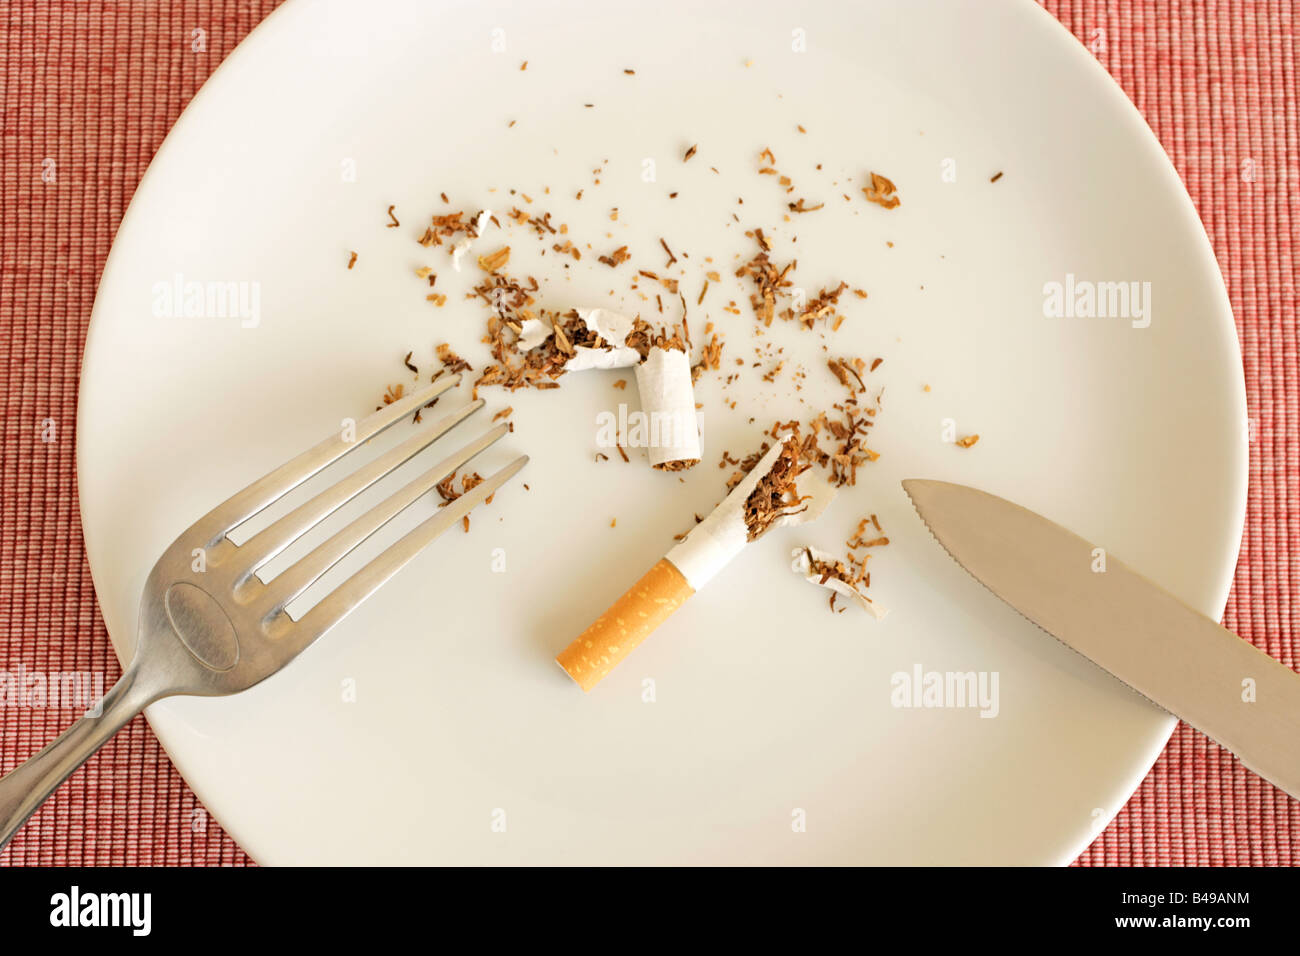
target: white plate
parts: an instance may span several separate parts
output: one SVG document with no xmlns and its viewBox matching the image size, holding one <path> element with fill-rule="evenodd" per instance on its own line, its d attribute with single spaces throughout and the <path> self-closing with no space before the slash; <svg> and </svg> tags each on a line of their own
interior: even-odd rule
<svg viewBox="0 0 1300 956">
<path fill-rule="evenodd" d="M 596 462 L 595 414 L 635 395 L 611 389 L 611 372 L 571 377 L 558 392 L 486 393 L 492 408 L 514 405 L 517 430 L 487 465 L 524 450 L 534 457 L 522 480 L 431 550 L 285 672 L 233 700 L 167 700 L 149 709 L 151 725 L 206 806 L 261 863 L 1067 863 L 1089 842 L 1140 782 L 1174 726 L 1171 718 L 1037 631 L 966 576 L 928 537 L 897 483 L 912 475 L 963 481 L 1025 503 L 1105 545 L 1205 612 L 1218 614 L 1227 594 L 1244 514 L 1244 394 L 1233 324 L 1215 261 L 1191 203 L 1155 139 L 1097 62 L 1033 3 L 944 2 L 666 4 L 294 3 L 275 14 L 233 54 L 178 122 L 129 208 L 101 286 L 86 352 L 79 423 L 79 480 L 87 546 L 102 609 L 119 654 L 132 646 L 140 588 L 157 554 L 198 514 L 375 402 L 409 348 L 426 370 L 437 341 L 481 362 L 482 308 L 457 299 L 434 309 L 411 270 L 427 261 L 457 288 L 444 254 L 413 242 L 431 212 L 505 206 L 514 186 L 603 252 L 627 242 L 636 258 L 616 272 L 540 259 L 548 305 L 609 304 L 633 267 L 661 268 L 658 235 L 690 255 L 692 302 L 707 254 L 724 273 L 754 250 L 741 227 L 765 226 L 783 257 L 792 231 L 808 291 L 841 277 L 868 290 L 835 336 L 774 329 L 789 365 L 774 385 L 754 371 L 720 394 L 715 373 L 700 387 L 706 461 L 681 481 L 637 463 Z M 885 358 L 873 379 L 888 388 L 873 443 L 884 455 L 808 532 L 781 531 L 748 550 L 593 693 L 584 697 L 551 659 L 722 493 L 721 451 L 745 455 L 774 418 L 803 415 L 838 393 L 824 367 L 824 341 L 833 353 Z M 826 611 L 826 593 L 790 575 L 789 548 L 804 541 L 838 550 L 859 517 L 875 511 L 894 542 L 873 559 L 873 595 L 893 612 L 884 623 Z M 1151 282 L 1152 323 L 1043 317 L 1044 284 L 1073 274 L 1083 280 Z M 998 672 L 999 714 L 891 706 L 891 674 L 923 670 Z M 175 276 L 258 283 L 261 320 L 156 317 L 154 286 Z M 754 354 L 748 295 L 726 274 L 706 303 L 727 340 L 723 367 Z M 869 169 L 895 179 L 904 203 L 892 212 L 864 202 L 860 190 Z M 765 145 L 798 188 L 788 197 L 756 165 Z M 969 451 L 940 440 L 946 418 L 983 439 Z M 829 208 L 781 224 L 783 203 L 799 196 Z M 807 369 L 805 390 L 791 389 L 792 366 Z M 516 232 L 517 257 L 537 243 Z M 383 227 L 392 202 L 402 228 Z"/>
</svg>

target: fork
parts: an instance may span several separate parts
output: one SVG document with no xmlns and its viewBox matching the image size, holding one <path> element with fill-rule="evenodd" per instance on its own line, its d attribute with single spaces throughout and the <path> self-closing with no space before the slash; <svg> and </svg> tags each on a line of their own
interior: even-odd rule
<svg viewBox="0 0 1300 956">
<path fill-rule="evenodd" d="M 330 514 L 402 465 L 484 405 L 480 398 L 442 418 L 276 520 L 237 546 L 228 533 L 328 466 L 459 383 L 460 375 L 452 375 L 389 405 L 355 425 L 355 433 L 331 437 L 258 480 L 199 519 L 164 551 L 146 581 L 139 616 L 138 637 L 130 665 L 103 699 L 59 737 L 0 780 L 0 847 L 4 846 L 33 813 L 71 773 L 140 711 L 157 700 L 176 695 L 225 696 L 245 690 L 273 675 L 344 618 L 432 542 L 496 491 L 528 462 L 527 455 L 518 458 L 430 516 L 347 579 L 295 621 L 285 609 L 334 565 L 406 508 L 510 431 L 505 422 L 464 446 L 341 529 L 265 584 L 255 573 Z"/>
</svg>

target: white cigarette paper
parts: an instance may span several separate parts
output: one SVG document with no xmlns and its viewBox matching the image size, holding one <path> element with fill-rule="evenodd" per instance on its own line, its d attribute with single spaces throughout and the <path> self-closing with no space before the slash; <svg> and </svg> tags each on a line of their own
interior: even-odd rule
<svg viewBox="0 0 1300 956">
<path fill-rule="evenodd" d="M 517 343 L 518 350 L 528 351 L 542 344 L 551 332 L 550 326 L 539 318 L 527 318 L 521 324 L 521 329 Z"/>
<path fill-rule="evenodd" d="M 626 339 L 633 329 L 633 320 L 614 311 L 601 308 L 588 309 L 577 309 L 578 318 L 591 330 L 609 344 L 608 348 L 575 347 L 576 355 L 566 362 L 564 368 L 569 371 L 592 369 L 611 369 L 632 367 L 638 364 L 641 355 L 635 350 L 625 345 Z"/>
<path fill-rule="evenodd" d="M 614 311 L 601 308 L 575 310 L 580 321 L 608 343 L 608 347 L 594 348 L 586 346 L 575 346 L 575 355 L 564 363 L 563 369 L 570 372 L 592 369 L 616 369 L 636 366 L 640 361 L 640 353 L 624 344 L 633 327 L 633 320 Z M 518 346 L 521 351 L 528 351 L 541 345 L 552 332 L 552 327 L 541 319 L 529 318 L 522 323 Z"/>
<path fill-rule="evenodd" d="M 823 582 L 821 574 L 813 569 L 813 561 L 834 565 L 838 560 L 832 554 L 813 547 L 801 547 L 792 551 L 792 571 L 802 576 L 809 582 L 836 592 L 858 605 L 873 615 L 878 620 L 882 620 L 889 612 L 877 604 L 859 589 L 837 578 L 829 577 Z"/>
<path fill-rule="evenodd" d="M 748 544 L 748 530 L 744 514 L 746 501 L 760 480 L 770 472 L 793 434 L 785 433 L 711 514 L 688 533 L 686 537 L 668 552 L 667 559 L 678 568 L 694 590 L 698 591 Z M 772 523 L 773 528 L 803 524 L 819 517 L 834 497 L 835 489 L 811 468 L 797 477 L 796 486 L 799 496 L 807 498 L 800 513 L 783 516 Z"/>
<path fill-rule="evenodd" d="M 664 349 L 651 346 L 645 361 L 636 366 L 636 378 L 643 411 L 648 420 L 652 436 L 648 449 L 651 466 L 677 461 L 698 461 L 701 457 L 701 448 L 689 358 L 685 352 L 677 349 Z"/>
</svg>

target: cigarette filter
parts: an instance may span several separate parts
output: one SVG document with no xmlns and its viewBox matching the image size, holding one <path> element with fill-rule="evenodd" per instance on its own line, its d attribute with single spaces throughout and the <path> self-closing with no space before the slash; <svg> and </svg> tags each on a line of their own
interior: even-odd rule
<svg viewBox="0 0 1300 956">
<path fill-rule="evenodd" d="M 679 570 L 666 557 L 661 559 L 557 657 L 557 662 L 585 691 L 589 691 L 686 600 L 695 591 Z"/>
</svg>

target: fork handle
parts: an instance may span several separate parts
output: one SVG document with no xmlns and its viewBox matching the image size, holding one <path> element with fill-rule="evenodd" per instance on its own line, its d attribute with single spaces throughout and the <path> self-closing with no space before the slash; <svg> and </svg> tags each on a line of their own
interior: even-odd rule
<svg viewBox="0 0 1300 956">
<path fill-rule="evenodd" d="M 4 846 L 57 787 L 154 698 L 140 688 L 133 668 L 127 671 L 94 708 L 48 745 L 0 779 L 0 849 Z"/>
</svg>

